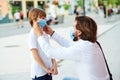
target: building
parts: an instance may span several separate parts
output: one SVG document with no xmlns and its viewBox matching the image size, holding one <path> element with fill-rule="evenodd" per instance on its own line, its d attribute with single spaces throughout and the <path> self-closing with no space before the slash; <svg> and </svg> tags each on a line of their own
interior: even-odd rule
<svg viewBox="0 0 120 80">
<path fill-rule="evenodd" d="M 8 8 L 9 5 L 7 0 L 0 0 L 0 20 L 4 17 L 9 13 L 9 6 Z"/>
<path fill-rule="evenodd" d="M 33 7 L 36 8 L 40 8 L 44 9 L 45 4 L 49 1 L 47 0 L 0 0 L 0 19 L 2 19 L 8 15 L 9 15 L 9 19 L 13 19 L 13 13 L 15 12 L 12 8 L 13 6 L 14 9 L 18 7 L 20 12 L 21 10 L 24 14 L 24 17 L 27 17 L 27 10 L 28 10 Z"/>
</svg>

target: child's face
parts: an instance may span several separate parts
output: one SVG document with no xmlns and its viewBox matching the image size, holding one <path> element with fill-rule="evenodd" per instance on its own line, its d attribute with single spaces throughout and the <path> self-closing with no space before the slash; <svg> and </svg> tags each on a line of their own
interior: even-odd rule
<svg viewBox="0 0 120 80">
<path fill-rule="evenodd" d="M 39 20 L 37 20 L 41 28 L 42 28 L 43 30 L 46 25 L 46 18 L 44 17 L 40 18 L 37 19 Z"/>
<path fill-rule="evenodd" d="M 38 16 L 37 22 L 40 18 L 41 19 L 45 20 L 46 18 L 47 17 L 43 17 L 39 18 Z"/>
</svg>

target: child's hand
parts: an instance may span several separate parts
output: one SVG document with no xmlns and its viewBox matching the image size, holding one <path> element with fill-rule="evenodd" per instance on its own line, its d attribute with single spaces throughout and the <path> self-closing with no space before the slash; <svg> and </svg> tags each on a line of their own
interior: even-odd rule
<svg viewBox="0 0 120 80">
<path fill-rule="evenodd" d="M 38 22 L 37 21 L 33 21 L 33 26 L 35 34 L 39 37 L 40 36 L 44 33 L 43 32 Z"/>
<path fill-rule="evenodd" d="M 49 75 L 53 74 L 53 71 L 50 69 L 45 69 L 45 70 L 48 74 Z"/>
<path fill-rule="evenodd" d="M 51 74 L 56 75 L 58 74 L 57 65 L 53 65 L 52 70 L 53 73 Z"/>
</svg>

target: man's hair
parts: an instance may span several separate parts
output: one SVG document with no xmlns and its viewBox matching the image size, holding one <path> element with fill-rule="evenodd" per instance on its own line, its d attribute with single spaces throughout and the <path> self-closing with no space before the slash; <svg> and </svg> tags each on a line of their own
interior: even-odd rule
<svg viewBox="0 0 120 80">
<path fill-rule="evenodd" d="M 28 18 L 29 22 L 31 25 L 32 27 L 33 25 L 33 20 L 35 20 L 36 21 L 39 16 L 39 18 L 46 17 L 46 14 L 44 10 L 36 8 L 32 8 L 29 12 L 28 14 Z"/>
<path fill-rule="evenodd" d="M 81 39 L 90 41 L 91 42 L 96 42 L 97 38 L 97 25 L 95 21 L 91 18 L 86 16 L 78 16 L 80 17 L 76 17 L 75 20 L 76 22 L 77 20 L 76 29 L 81 31 L 82 33 L 80 36 Z"/>
</svg>

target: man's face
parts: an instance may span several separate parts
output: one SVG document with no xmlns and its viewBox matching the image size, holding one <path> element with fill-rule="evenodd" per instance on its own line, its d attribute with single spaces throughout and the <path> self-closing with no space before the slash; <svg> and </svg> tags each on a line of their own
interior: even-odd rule
<svg viewBox="0 0 120 80">
<path fill-rule="evenodd" d="M 75 36 L 78 40 L 80 38 L 81 32 L 80 30 L 76 29 L 77 21 L 75 21 L 74 24 L 74 38 Z"/>
</svg>

